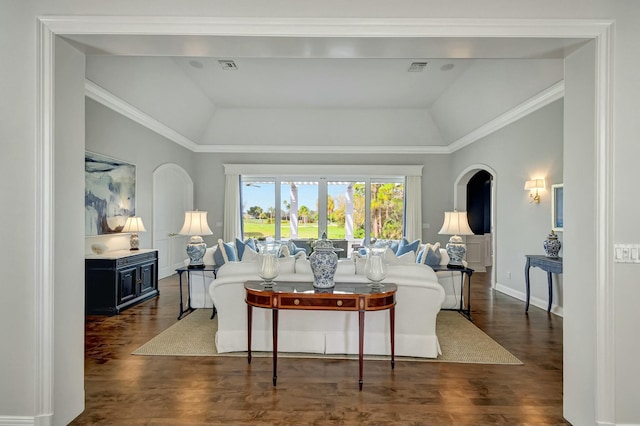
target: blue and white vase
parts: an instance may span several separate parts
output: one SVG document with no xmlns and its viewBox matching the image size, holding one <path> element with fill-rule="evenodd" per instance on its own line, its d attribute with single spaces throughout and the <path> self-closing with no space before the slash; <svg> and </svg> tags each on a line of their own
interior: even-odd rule
<svg viewBox="0 0 640 426">
<path fill-rule="evenodd" d="M 547 257 L 554 258 L 559 257 L 559 252 L 561 248 L 561 243 L 558 238 L 553 229 L 543 244 L 544 249 Z"/>
<path fill-rule="evenodd" d="M 313 287 L 321 289 L 333 288 L 335 285 L 334 278 L 338 262 L 338 255 L 335 253 L 333 245 L 328 239 L 319 239 L 316 244 L 313 252 L 309 257 L 311 267 L 314 277 Z"/>
</svg>

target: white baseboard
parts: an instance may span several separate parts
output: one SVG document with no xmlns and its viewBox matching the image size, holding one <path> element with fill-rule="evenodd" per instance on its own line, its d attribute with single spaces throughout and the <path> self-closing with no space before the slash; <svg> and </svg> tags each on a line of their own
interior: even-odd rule
<svg viewBox="0 0 640 426">
<path fill-rule="evenodd" d="M 0 416 L 0 426 L 22 426 L 29 425 L 33 426 L 35 424 L 34 417 L 20 416 Z"/>
<path fill-rule="evenodd" d="M 603 422 L 599 421 L 595 423 L 598 426 L 640 426 L 640 423 L 621 423 Z"/>
<path fill-rule="evenodd" d="M 523 311 L 524 309 L 524 305 L 526 302 L 526 296 L 525 292 L 519 291 L 501 284 L 496 283 L 495 290 L 507 295 L 523 301 Z M 530 297 L 530 305 L 535 306 L 542 309 L 546 311 L 548 306 L 548 300 L 544 300 L 536 297 Z M 552 313 L 561 317 L 563 317 L 563 308 L 555 303 L 552 303 L 551 312 Z"/>
</svg>

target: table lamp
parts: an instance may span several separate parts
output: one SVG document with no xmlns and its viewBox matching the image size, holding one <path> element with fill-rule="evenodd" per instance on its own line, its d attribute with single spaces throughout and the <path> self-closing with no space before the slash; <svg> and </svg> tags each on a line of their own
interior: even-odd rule
<svg viewBox="0 0 640 426">
<path fill-rule="evenodd" d="M 461 236 L 459 235 L 473 235 L 473 232 L 469 226 L 466 212 L 452 211 L 454 212 L 445 212 L 444 223 L 438 234 L 451 235 L 449 242 L 446 246 L 447 253 L 450 259 L 447 268 L 464 269 L 463 259 L 466 251 L 466 247 Z"/>
<path fill-rule="evenodd" d="M 185 212 L 185 219 L 184 224 L 179 233 L 181 235 L 187 235 L 191 237 L 187 245 L 187 254 L 190 260 L 189 268 L 204 268 L 203 258 L 207 247 L 201 235 L 209 235 L 213 234 L 207 223 L 207 211 L 195 211 L 189 211 Z"/>
<path fill-rule="evenodd" d="M 130 240 L 130 250 L 139 250 L 139 242 L 138 233 L 143 232 L 147 232 L 143 224 L 141 217 L 133 216 L 132 217 L 128 217 L 123 228 L 121 232 L 126 233 L 131 233 Z"/>
</svg>

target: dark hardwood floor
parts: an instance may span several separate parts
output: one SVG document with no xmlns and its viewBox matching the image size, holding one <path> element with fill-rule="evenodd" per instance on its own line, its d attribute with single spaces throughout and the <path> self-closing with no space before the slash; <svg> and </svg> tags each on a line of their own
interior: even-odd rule
<svg viewBox="0 0 640 426">
<path fill-rule="evenodd" d="M 479 365 L 444 363 L 398 362 L 392 372 L 387 361 L 365 361 L 364 389 L 359 393 L 357 382 L 357 361 L 309 359 L 280 359 L 277 389 L 271 383 L 271 358 L 254 358 L 249 367 L 245 358 L 133 356 L 131 352 L 175 322 L 178 310 L 178 284 L 175 276 L 160 281 L 160 296 L 113 317 L 88 317 L 86 323 L 86 347 L 85 370 L 86 409 L 72 425 L 433 425 L 569 425 L 562 416 L 562 319 L 533 306 L 525 315 L 523 302 L 490 290 L 488 273 L 474 273 L 472 289 L 472 314 L 474 323 L 524 362 L 523 366 Z"/>
</svg>

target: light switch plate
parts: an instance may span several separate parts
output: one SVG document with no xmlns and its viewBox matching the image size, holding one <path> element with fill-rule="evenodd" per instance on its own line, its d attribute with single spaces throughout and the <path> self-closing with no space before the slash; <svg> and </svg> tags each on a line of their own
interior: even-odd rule
<svg viewBox="0 0 640 426">
<path fill-rule="evenodd" d="M 614 244 L 614 263 L 640 263 L 640 244 Z"/>
</svg>

